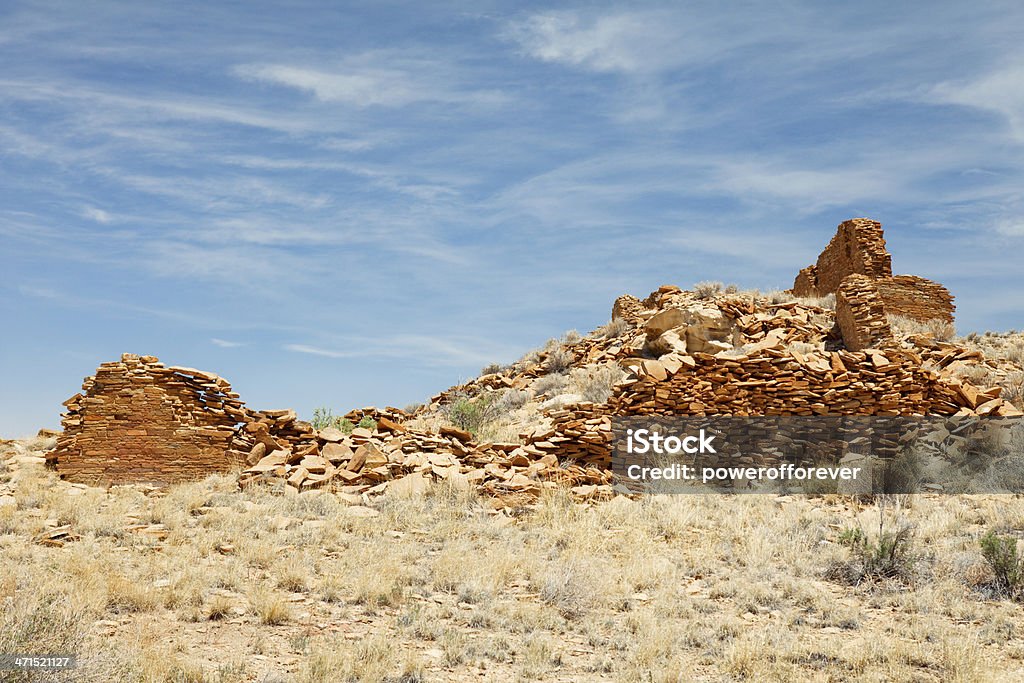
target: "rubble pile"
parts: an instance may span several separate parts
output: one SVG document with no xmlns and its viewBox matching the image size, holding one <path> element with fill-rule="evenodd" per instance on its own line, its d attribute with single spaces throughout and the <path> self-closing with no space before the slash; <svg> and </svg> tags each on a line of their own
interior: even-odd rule
<svg viewBox="0 0 1024 683">
<path fill-rule="evenodd" d="M 287 485 L 300 490 L 328 487 L 339 493 L 352 496 L 380 494 L 387 490 L 412 493 L 422 492 L 430 482 L 446 482 L 457 490 L 476 490 L 499 498 L 536 497 L 544 487 L 569 486 L 580 496 L 610 495 L 610 472 L 578 465 L 562 467 L 557 457 L 535 446 L 515 444 L 477 443 L 470 433 L 453 427 L 442 427 L 438 433 L 411 429 L 381 414 L 375 428 L 356 427 L 349 434 L 333 427 L 319 430 L 314 443 L 297 450 L 264 434 L 246 459 L 252 464 L 239 476 L 240 485 Z"/>
</svg>

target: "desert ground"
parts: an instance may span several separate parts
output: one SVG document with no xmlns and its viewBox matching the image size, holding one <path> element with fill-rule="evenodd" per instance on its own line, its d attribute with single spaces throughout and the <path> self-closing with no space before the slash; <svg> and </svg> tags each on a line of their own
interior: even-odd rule
<svg viewBox="0 0 1024 683">
<path fill-rule="evenodd" d="M 983 553 L 980 541 L 989 531 L 1009 539 L 1024 529 L 1024 507 L 1017 496 L 901 496 L 859 500 L 848 497 L 680 495 L 581 503 L 556 490 L 521 508 L 494 510 L 488 499 L 435 485 L 419 496 L 386 495 L 367 505 L 350 505 L 325 491 L 277 492 L 256 486 L 240 493 L 232 475 L 164 488 L 122 486 L 105 489 L 65 483 L 40 463 L 52 439 L 5 443 L 0 503 L 0 652 L 77 653 L 78 668 L 63 674 L 5 672 L 5 680 L 172 681 L 619 681 L 969 681 L 1024 680 L 1024 637 L 1017 594 Z"/>
</svg>

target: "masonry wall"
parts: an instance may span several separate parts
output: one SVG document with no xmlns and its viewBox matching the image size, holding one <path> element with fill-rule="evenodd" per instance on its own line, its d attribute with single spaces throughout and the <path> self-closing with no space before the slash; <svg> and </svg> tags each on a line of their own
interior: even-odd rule
<svg viewBox="0 0 1024 683">
<path fill-rule="evenodd" d="M 613 464 L 613 438 L 612 416 L 861 416 L 953 415 L 966 406 L 972 407 L 958 387 L 922 366 L 919 356 L 897 348 L 885 348 L 880 351 L 838 351 L 812 356 L 797 356 L 780 345 L 763 349 L 743 358 L 727 358 L 697 353 L 690 364 L 669 366 L 660 361 L 646 360 L 636 368 L 636 373 L 620 383 L 606 405 L 583 403 L 550 412 L 552 428 L 531 443 L 532 448 L 589 465 L 605 468 Z"/>
<path fill-rule="evenodd" d="M 874 283 L 883 302 L 886 312 L 891 315 L 899 315 L 923 322 L 934 319 L 939 319 L 953 324 L 955 308 L 953 297 L 945 287 L 938 283 L 920 277 L 909 275 L 899 275 L 891 278 L 879 279 Z"/>
<path fill-rule="evenodd" d="M 857 351 L 867 348 L 884 346 L 892 343 L 892 335 L 885 305 L 877 287 L 879 280 L 873 280 L 862 275 L 850 275 L 842 282 L 836 294 L 836 321 L 847 349 Z"/>
<path fill-rule="evenodd" d="M 843 279 L 852 274 L 858 274 L 873 278 L 891 277 L 892 273 L 890 256 L 886 250 L 881 223 L 865 218 L 855 218 L 839 224 L 836 234 L 819 257 L 815 267 L 817 296 L 836 292 Z"/>
<path fill-rule="evenodd" d="M 800 297 L 814 297 L 818 295 L 817 273 L 817 269 L 815 265 L 811 265 L 799 271 L 792 290 L 794 295 Z"/>
<path fill-rule="evenodd" d="M 154 357 L 125 354 L 120 361 L 102 364 L 93 377 L 85 378 L 81 392 L 64 403 L 68 410 L 63 417 L 64 432 L 59 439 L 54 457 L 58 471 L 65 479 L 87 483 L 113 484 L 135 482 L 165 483 L 207 477 L 210 473 L 228 471 L 243 464 L 228 450 L 237 424 L 246 420 L 246 411 L 227 381 L 212 374 L 188 368 L 166 367 Z"/>
</svg>

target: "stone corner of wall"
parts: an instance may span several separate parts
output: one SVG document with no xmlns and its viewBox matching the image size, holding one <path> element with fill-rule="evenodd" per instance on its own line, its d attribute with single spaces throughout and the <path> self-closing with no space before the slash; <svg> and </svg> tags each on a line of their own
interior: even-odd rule
<svg viewBox="0 0 1024 683">
<path fill-rule="evenodd" d="M 874 279 L 860 274 L 852 274 L 843 279 L 836 292 L 836 323 L 841 333 L 844 344 L 850 351 L 858 351 L 866 348 L 892 345 L 894 341 L 883 300 Z"/>
<path fill-rule="evenodd" d="M 801 297 L 810 297 L 817 296 L 817 289 L 818 285 L 817 278 L 817 267 L 813 264 L 800 270 L 795 279 L 793 287 L 791 291 L 794 296 Z"/>
</svg>

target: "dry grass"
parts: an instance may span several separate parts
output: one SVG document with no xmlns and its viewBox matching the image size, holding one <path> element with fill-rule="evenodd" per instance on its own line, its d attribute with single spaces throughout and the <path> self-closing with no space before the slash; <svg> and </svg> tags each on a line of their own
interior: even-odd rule
<svg viewBox="0 0 1024 683">
<path fill-rule="evenodd" d="M 723 292 L 724 286 L 723 282 L 713 281 L 703 281 L 695 284 L 692 289 L 693 294 L 699 299 L 704 300 L 711 299 Z"/>
<path fill-rule="evenodd" d="M 887 500 L 885 508 L 838 497 L 687 496 L 622 499 L 587 507 L 556 490 L 517 516 L 493 513 L 487 501 L 438 487 L 422 498 L 384 498 L 375 503 L 376 516 L 362 516 L 323 493 L 275 495 L 262 491 L 236 492 L 225 477 L 176 488 L 154 497 L 128 487 L 67 496 L 68 486 L 43 473 L 18 479 L 18 507 L 7 506 L 0 545 L 0 651 L 78 652 L 75 681 L 363 681 L 578 680 L 671 681 L 714 680 L 1009 680 L 1024 671 L 1024 635 L 1019 628 L 1021 604 L 992 596 L 993 579 L 979 549 L 984 533 L 1024 528 L 1024 504 L 1012 497 L 922 497 Z M 861 528 L 874 545 L 883 512 L 887 530 L 913 525 L 913 572 L 863 571 L 856 581 L 830 580 L 830 567 L 864 563 L 864 548 L 844 540 L 844 529 Z M 62 547 L 43 547 L 30 538 L 51 516 L 66 517 L 81 538 Z M 167 528 L 162 540 L 124 529 L 140 520 L 160 519 Z"/>
<path fill-rule="evenodd" d="M 927 335 L 939 341 L 950 341 L 955 337 L 956 333 L 955 327 L 950 323 L 940 319 L 934 319 L 926 321 L 920 321 L 900 315 L 889 315 L 888 319 L 894 335 L 898 338 L 904 338 L 914 335 Z"/>
</svg>

